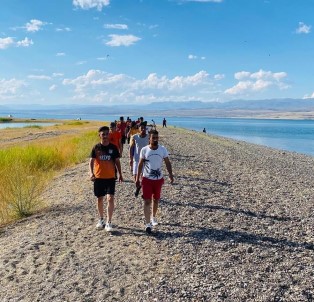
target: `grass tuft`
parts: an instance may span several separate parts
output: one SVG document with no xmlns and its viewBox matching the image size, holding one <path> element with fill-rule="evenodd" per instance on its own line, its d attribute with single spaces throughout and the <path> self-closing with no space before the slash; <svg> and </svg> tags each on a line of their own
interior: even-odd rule
<svg viewBox="0 0 314 302">
<path fill-rule="evenodd" d="M 55 172 L 67 167 L 84 161 L 88 156 L 92 146 L 98 141 L 97 131 L 82 133 L 77 136 L 62 136 L 51 140 L 20 147 L 15 146 L 10 148 L 0 150 L 0 224 L 30 215 L 41 207 L 40 196 L 53 176 Z"/>
</svg>

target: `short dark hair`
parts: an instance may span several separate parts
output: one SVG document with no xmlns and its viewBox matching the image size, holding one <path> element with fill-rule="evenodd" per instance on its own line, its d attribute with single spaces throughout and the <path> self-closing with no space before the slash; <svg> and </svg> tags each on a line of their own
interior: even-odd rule
<svg viewBox="0 0 314 302">
<path fill-rule="evenodd" d="M 111 122 L 110 125 L 110 127 L 116 127 L 116 123 L 115 122 Z"/>
<path fill-rule="evenodd" d="M 146 127 L 147 125 L 147 121 L 144 121 L 140 123 L 139 126 L 141 127 L 142 126 Z"/>
<path fill-rule="evenodd" d="M 151 130 L 149 133 L 150 136 L 154 135 L 158 135 L 159 134 L 157 130 Z"/>
<path fill-rule="evenodd" d="M 109 127 L 107 126 L 103 126 L 98 129 L 98 133 L 105 131 L 109 131 Z"/>
</svg>

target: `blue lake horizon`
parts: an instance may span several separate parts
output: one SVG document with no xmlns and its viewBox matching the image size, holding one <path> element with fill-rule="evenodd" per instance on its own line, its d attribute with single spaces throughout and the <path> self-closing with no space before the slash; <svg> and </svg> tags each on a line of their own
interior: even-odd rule
<svg viewBox="0 0 314 302">
<path fill-rule="evenodd" d="M 264 119 L 238 118 L 219 118 L 197 117 L 175 117 L 165 116 L 167 120 L 168 125 L 197 131 L 201 132 L 205 128 L 208 134 L 212 134 L 256 144 L 262 145 L 273 148 L 283 150 L 314 156 L 314 120 Z M 37 112 L 21 112 L 13 114 L 13 117 L 20 118 L 51 119 L 69 119 L 94 120 L 108 122 L 118 120 L 121 115 L 85 114 L 61 114 Z M 143 115 L 148 124 L 154 120 L 157 125 L 161 125 L 164 116 L 147 116 Z M 140 116 L 134 116 L 130 115 L 130 119 L 136 119 Z M 5 114 L 1 115 L 0 111 L 0 116 L 8 116 Z"/>
</svg>

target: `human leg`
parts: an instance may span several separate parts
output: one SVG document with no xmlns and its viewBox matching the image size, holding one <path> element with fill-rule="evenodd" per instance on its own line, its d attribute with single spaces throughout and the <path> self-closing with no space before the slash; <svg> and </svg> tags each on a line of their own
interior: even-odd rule
<svg viewBox="0 0 314 302">
<path fill-rule="evenodd" d="M 153 181 L 153 187 L 152 210 L 151 215 L 152 213 L 151 222 L 153 226 L 154 226 L 158 224 L 156 217 L 158 209 L 160 197 L 161 195 L 161 189 L 164 182 L 164 181 L 163 177 L 162 179 L 156 180 Z"/>
<path fill-rule="evenodd" d="M 147 233 L 151 233 L 152 227 L 150 220 L 151 215 L 152 201 L 151 199 L 144 199 L 144 207 L 145 225 L 145 230 Z"/>
<path fill-rule="evenodd" d="M 108 194 L 107 195 L 107 222 L 110 223 L 111 223 L 112 218 L 114 210 L 114 195 Z"/>
<path fill-rule="evenodd" d="M 99 196 L 101 197 L 97 197 L 97 208 L 98 214 L 100 219 L 103 219 L 104 217 L 104 206 L 103 202 L 104 196 Z"/>
</svg>

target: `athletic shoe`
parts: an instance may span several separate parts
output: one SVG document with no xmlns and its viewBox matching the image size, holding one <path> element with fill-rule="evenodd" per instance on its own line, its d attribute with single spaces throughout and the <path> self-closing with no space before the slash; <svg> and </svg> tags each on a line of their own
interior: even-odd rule
<svg viewBox="0 0 314 302">
<path fill-rule="evenodd" d="M 103 229 L 105 227 L 105 223 L 103 219 L 100 219 L 97 224 L 96 227 L 96 229 Z"/>
<path fill-rule="evenodd" d="M 156 217 L 152 217 L 151 221 L 151 225 L 153 226 L 157 226 L 158 224 Z"/>
<path fill-rule="evenodd" d="M 152 230 L 152 226 L 151 223 L 147 223 L 149 224 L 146 224 L 145 229 L 146 233 L 150 234 Z"/>
<path fill-rule="evenodd" d="M 106 231 L 108 232 L 112 231 L 113 228 L 111 223 L 106 223 L 105 228 Z"/>
<path fill-rule="evenodd" d="M 138 197 L 139 193 L 141 189 L 141 186 L 137 187 L 134 193 L 135 197 Z"/>
</svg>

